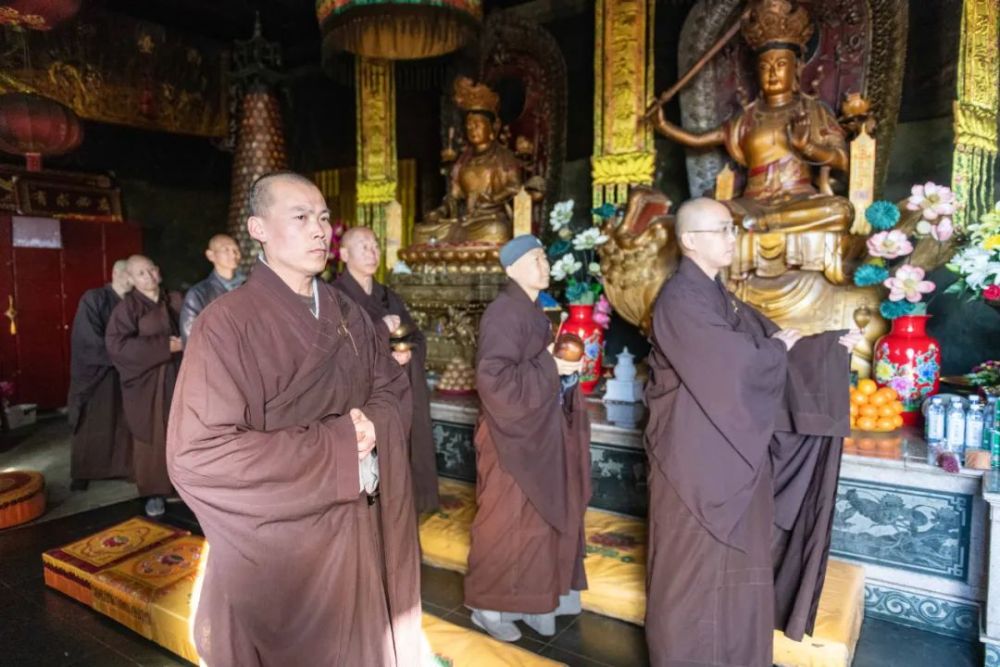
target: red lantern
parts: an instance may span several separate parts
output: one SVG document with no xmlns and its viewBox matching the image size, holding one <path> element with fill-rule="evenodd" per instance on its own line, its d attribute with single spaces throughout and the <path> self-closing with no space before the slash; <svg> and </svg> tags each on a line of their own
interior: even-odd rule
<svg viewBox="0 0 1000 667">
<path fill-rule="evenodd" d="M 26 156 L 28 171 L 39 171 L 41 167 L 41 155 L 63 155 L 79 146 L 83 138 L 82 126 L 74 111 L 53 100 L 36 94 L 13 93 L 0 96 L 0 151 Z"/>
<path fill-rule="evenodd" d="M 8 25 L 38 30 L 50 30 L 59 24 L 75 16 L 80 8 L 83 0 L 6 0 L 0 4 L 0 25 Z"/>
</svg>

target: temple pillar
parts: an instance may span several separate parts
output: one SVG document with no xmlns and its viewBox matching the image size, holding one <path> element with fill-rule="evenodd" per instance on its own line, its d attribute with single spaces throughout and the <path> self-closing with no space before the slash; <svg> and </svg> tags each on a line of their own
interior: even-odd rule
<svg viewBox="0 0 1000 667">
<path fill-rule="evenodd" d="M 274 91 L 274 84 L 280 79 L 277 71 L 281 66 L 280 47 L 276 44 L 265 40 L 262 36 L 260 18 L 258 14 L 253 35 L 249 40 L 236 42 L 233 50 L 232 87 L 229 93 L 239 100 L 238 117 L 230 122 L 230 137 L 235 136 L 235 151 L 233 161 L 230 202 L 227 231 L 239 244 L 243 258 L 241 264 L 245 271 L 254 264 L 260 249 L 259 244 L 250 237 L 245 223 L 249 215 L 249 192 L 254 181 L 266 173 L 289 169 L 279 100 Z"/>
<path fill-rule="evenodd" d="M 629 185 L 641 184 L 652 185 L 655 161 L 652 128 L 639 120 L 653 100 L 653 41 L 655 0 L 597 0 L 595 23 L 595 97 L 594 154 L 592 158 L 593 207 L 598 207 L 605 203 L 626 204 Z"/>
<path fill-rule="evenodd" d="M 957 229 L 964 229 L 970 224 L 975 224 L 983 214 L 993 209 L 995 202 L 994 183 L 998 136 L 997 125 L 998 89 L 1000 82 L 1000 64 L 998 54 L 998 0 L 964 0 L 963 7 L 957 79 L 957 98 L 954 104 L 954 121 L 955 149 L 953 159 L 952 188 L 961 207 L 955 212 L 954 219 Z"/>
<path fill-rule="evenodd" d="M 357 208 L 356 225 L 369 227 L 373 230 L 381 248 L 380 268 L 377 277 L 382 282 L 391 267 L 387 266 L 386 247 L 391 246 L 397 248 L 404 244 L 402 225 L 393 225 L 393 238 L 388 238 L 387 216 L 388 206 L 397 199 L 397 163 L 395 117 L 396 111 L 394 66 L 391 61 L 357 57 L 356 62 L 357 163 Z"/>
</svg>

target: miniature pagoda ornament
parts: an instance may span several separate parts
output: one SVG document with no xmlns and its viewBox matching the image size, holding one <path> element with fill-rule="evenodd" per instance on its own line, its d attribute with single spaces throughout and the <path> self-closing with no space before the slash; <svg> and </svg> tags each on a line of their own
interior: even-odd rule
<svg viewBox="0 0 1000 667">
<path fill-rule="evenodd" d="M 630 354 L 626 346 L 618 356 L 614 372 L 614 378 L 607 381 L 605 393 L 603 398 L 604 402 L 620 402 L 633 403 L 641 401 L 643 390 L 642 383 L 636 379 L 636 369 L 633 361 L 635 356 Z"/>
</svg>

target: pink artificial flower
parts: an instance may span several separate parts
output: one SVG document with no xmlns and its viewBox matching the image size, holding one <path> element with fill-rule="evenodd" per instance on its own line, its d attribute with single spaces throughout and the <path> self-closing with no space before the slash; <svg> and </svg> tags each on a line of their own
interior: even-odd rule
<svg viewBox="0 0 1000 667">
<path fill-rule="evenodd" d="M 1000 300 L 1000 285 L 993 284 L 987 287 L 983 291 L 983 296 L 986 300 L 993 301 Z"/>
<path fill-rule="evenodd" d="M 891 230 L 877 233 L 871 236 L 867 242 L 867 248 L 870 255 L 876 257 L 887 259 L 894 259 L 901 256 L 909 254 L 913 251 L 913 247 L 905 233 L 898 230 Z"/>
<path fill-rule="evenodd" d="M 950 188 L 930 182 L 923 185 L 916 185 L 911 188 L 911 195 L 907 200 L 906 208 L 913 211 L 920 210 L 923 218 L 928 221 L 933 221 L 943 216 L 952 216 L 955 211 L 955 196 Z"/>
<path fill-rule="evenodd" d="M 610 315 L 612 311 L 611 305 L 603 293 L 599 298 L 597 303 L 595 306 L 595 312 L 603 313 L 607 315 Z"/>
<path fill-rule="evenodd" d="M 605 313 L 599 312 L 595 310 L 592 316 L 592 321 L 603 329 L 608 329 L 610 325 L 610 315 Z"/>
<path fill-rule="evenodd" d="M 882 283 L 890 290 L 889 297 L 890 301 L 900 301 L 905 299 L 913 304 L 921 301 L 923 294 L 932 292 L 935 288 L 934 282 L 923 280 L 925 273 L 923 269 L 909 264 L 904 264 L 896 270 L 895 275 L 887 279 Z"/>
<path fill-rule="evenodd" d="M 945 242 L 953 236 L 954 232 L 953 224 L 951 218 L 947 217 L 942 217 L 937 225 L 933 226 L 930 232 L 931 236 L 936 240 L 940 242 Z"/>
</svg>

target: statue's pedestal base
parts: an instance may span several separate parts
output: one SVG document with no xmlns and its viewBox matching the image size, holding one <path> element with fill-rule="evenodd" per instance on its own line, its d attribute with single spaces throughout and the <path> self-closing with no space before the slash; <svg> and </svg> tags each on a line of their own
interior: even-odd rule
<svg viewBox="0 0 1000 667">
<path fill-rule="evenodd" d="M 451 359 L 458 357 L 474 366 L 479 320 L 486 307 L 496 296 L 507 280 L 503 272 L 464 273 L 460 272 L 434 273 L 393 274 L 390 278 L 390 286 L 400 294 L 427 339 L 428 346 L 427 367 L 438 372 L 443 371 Z"/>
</svg>

